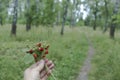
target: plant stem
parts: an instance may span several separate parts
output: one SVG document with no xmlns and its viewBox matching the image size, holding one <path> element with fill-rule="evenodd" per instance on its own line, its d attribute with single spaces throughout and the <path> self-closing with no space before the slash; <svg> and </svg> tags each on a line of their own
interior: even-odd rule
<svg viewBox="0 0 120 80">
<path fill-rule="evenodd" d="M 50 73 L 54 80 L 57 80 L 52 72 Z M 45 63 L 45 66 L 47 70 L 48 72 L 49 70 L 49 69 Z"/>
</svg>

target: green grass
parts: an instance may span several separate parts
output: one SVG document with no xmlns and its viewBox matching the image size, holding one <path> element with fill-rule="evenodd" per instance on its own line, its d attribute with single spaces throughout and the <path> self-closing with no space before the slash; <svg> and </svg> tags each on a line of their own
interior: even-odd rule
<svg viewBox="0 0 120 80">
<path fill-rule="evenodd" d="M 120 80 L 120 53 L 119 55 L 120 49 L 120 37 L 118 32 L 117 30 L 115 37 L 117 37 L 113 40 L 109 38 L 109 34 L 108 32 L 104 34 L 98 29 L 97 31 L 93 31 L 90 29 L 85 30 L 88 31 L 89 38 L 90 38 L 94 46 L 95 50 L 95 54 L 92 61 L 92 66 L 93 66 L 89 75 L 90 80 Z"/>
<path fill-rule="evenodd" d="M 24 25 L 18 25 L 17 32 L 17 36 L 15 37 L 11 37 L 10 34 L 11 25 L 0 26 L 0 80 L 22 80 L 23 78 L 23 73 L 25 69 L 31 65 L 34 61 L 28 64 L 26 64 L 26 61 L 24 58 L 26 54 L 27 46 L 32 46 L 38 42 L 42 40 L 43 41 L 48 41 L 46 42 L 50 43 L 50 50 L 49 48 L 50 53 L 47 57 L 52 60 L 55 64 L 55 69 L 53 72 L 53 73 L 57 79 L 58 80 L 75 80 L 76 77 L 79 72 L 83 62 L 86 57 L 86 54 L 88 50 L 88 43 L 84 34 L 84 32 L 82 28 L 75 28 L 71 29 L 68 27 L 65 28 L 65 35 L 63 36 L 60 35 L 60 27 L 49 28 L 49 29 L 45 27 L 37 27 L 39 28 L 33 27 L 31 31 L 27 32 L 26 33 Z M 53 80 L 50 76 L 49 80 Z M 29 62 L 30 59 L 27 60 Z M 31 60 L 33 60 L 32 58 Z"/>
<path fill-rule="evenodd" d="M 77 27 L 72 29 L 68 27 L 65 28 L 65 35 L 63 36 L 60 35 L 60 27 L 49 28 L 43 27 L 38 27 L 40 28 L 33 27 L 31 31 L 27 32 L 26 33 L 24 25 L 18 25 L 17 32 L 17 36 L 15 37 L 11 37 L 10 34 L 11 25 L 0 26 L 0 80 L 22 80 L 23 78 L 23 74 L 24 70 L 32 64 L 34 63 L 33 58 L 28 59 L 26 58 L 25 60 L 25 53 L 28 48 L 27 49 L 27 45 L 32 46 L 36 43 L 42 40 L 47 42 L 50 43 L 50 53 L 47 57 L 52 60 L 55 64 L 55 69 L 53 73 L 57 79 L 58 80 L 75 80 L 86 57 L 86 54 L 88 50 L 88 43 L 87 41 L 84 32 L 85 34 L 85 31 L 89 38 L 92 42 L 95 49 L 95 54 L 93 57 L 92 64 L 92 68 L 88 78 L 91 80 L 120 80 L 120 54 L 119 55 L 120 47 L 120 37 L 119 30 L 117 31 L 115 37 L 117 37 L 113 40 L 109 38 L 109 34 L 108 32 L 104 34 L 103 34 L 101 30 L 94 31 L 90 28 L 83 28 L 85 27 L 77 28 Z M 53 80 L 51 76 L 48 80 Z M 28 62 L 30 61 L 31 63 Z"/>
</svg>

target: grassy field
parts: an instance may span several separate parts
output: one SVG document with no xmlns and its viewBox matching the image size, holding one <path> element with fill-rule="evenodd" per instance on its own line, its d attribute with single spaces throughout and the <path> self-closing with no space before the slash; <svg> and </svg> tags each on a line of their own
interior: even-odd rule
<svg viewBox="0 0 120 80">
<path fill-rule="evenodd" d="M 120 54 L 119 55 L 120 47 L 120 35 L 118 30 L 116 33 L 116 38 L 113 40 L 109 38 L 109 34 L 107 31 L 104 35 L 100 29 L 96 30 L 98 31 L 93 31 L 92 28 L 85 27 L 81 27 L 79 28 L 77 27 L 72 29 L 66 26 L 65 31 L 65 35 L 63 36 L 60 35 L 60 27 L 49 28 L 43 27 L 38 27 L 40 28 L 33 27 L 31 31 L 27 32 L 26 33 L 24 25 L 19 25 L 17 29 L 17 36 L 15 37 L 11 37 L 10 34 L 10 30 L 11 26 L 10 25 L 0 26 L 0 80 L 22 80 L 23 78 L 23 74 L 24 70 L 32 64 L 34 63 L 32 56 L 30 58 L 30 56 L 26 58 L 26 50 L 28 50 L 27 45 L 32 46 L 38 42 L 42 40 L 42 41 L 46 41 L 51 44 L 50 45 L 50 53 L 47 57 L 47 58 L 52 60 L 55 64 L 55 69 L 53 73 L 57 79 L 58 80 L 75 80 L 86 57 L 86 55 L 88 51 L 88 42 L 87 42 L 85 34 L 87 34 L 87 35 L 92 42 L 93 46 L 95 49 L 95 55 L 93 56 L 92 63 L 92 68 L 89 75 L 89 80 L 120 80 Z M 48 80 L 53 80 L 51 76 Z"/>
<path fill-rule="evenodd" d="M 47 57 L 52 60 L 55 64 L 55 69 L 53 73 L 57 79 L 58 80 L 75 80 L 76 77 L 79 72 L 83 62 L 86 57 L 86 56 L 88 49 L 88 43 L 85 36 L 84 32 L 82 28 L 76 28 L 72 29 L 68 27 L 65 28 L 65 35 L 63 36 L 60 35 L 60 28 L 53 28 L 39 27 L 40 28 L 33 27 L 31 31 L 27 32 L 26 33 L 24 25 L 18 25 L 17 32 L 17 36 L 15 37 L 11 37 L 10 34 L 11 25 L 3 25 L 5 26 L 0 26 L 0 80 L 22 80 L 23 78 L 23 74 L 24 70 L 32 64 L 34 63 L 33 59 L 32 57 L 26 58 L 25 57 L 26 53 L 25 53 L 28 48 L 27 47 L 28 45 L 31 46 L 42 40 L 43 41 L 48 41 L 46 42 L 50 43 L 50 53 Z M 51 76 L 49 79 L 49 80 L 53 80 Z M 32 63 L 31 61 L 32 59 Z"/>
<path fill-rule="evenodd" d="M 93 67 L 92 68 L 89 76 L 90 80 L 120 80 L 120 53 L 119 55 L 120 49 L 120 36 L 119 31 L 117 31 L 115 37 L 117 37 L 113 40 L 109 38 L 109 34 L 108 32 L 104 34 L 99 30 L 95 31 L 92 31 L 92 29 L 88 29 L 87 27 L 86 32 L 90 33 L 89 34 L 88 33 L 89 37 L 93 44 L 95 49 L 95 54 L 93 58 L 92 65 Z"/>
</svg>

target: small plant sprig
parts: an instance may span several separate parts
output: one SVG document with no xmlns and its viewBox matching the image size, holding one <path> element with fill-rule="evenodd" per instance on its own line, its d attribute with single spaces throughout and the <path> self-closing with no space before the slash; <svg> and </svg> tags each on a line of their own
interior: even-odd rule
<svg viewBox="0 0 120 80">
<path fill-rule="evenodd" d="M 32 54 L 32 55 L 34 58 L 35 62 L 37 62 L 42 59 L 45 59 L 47 54 L 50 52 L 48 50 L 49 46 L 50 45 L 46 44 L 46 42 L 40 42 L 36 44 L 33 48 L 26 52 L 27 53 Z M 48 72 L 49 70 L 49 69 L 45 63 L 45 67 Z M 53 74 L 52 72 L 51 75 L 52 76 L 54 80 L 56 80 L 56 79 Z"/>
<path fill-rule="evenodd" d="M 29 49 L 31 50 L 27 51 L 27 53 L 32 54 L 35 60 L 35 62 L 40 61 L 38 60 L 44 59 L 49 52 L 48 51 L 49 45 L 45 43 L 39 42 L 40 43 L 36 43 L 38 44 L 32 48 L 34 49 Z"/>
</svg>

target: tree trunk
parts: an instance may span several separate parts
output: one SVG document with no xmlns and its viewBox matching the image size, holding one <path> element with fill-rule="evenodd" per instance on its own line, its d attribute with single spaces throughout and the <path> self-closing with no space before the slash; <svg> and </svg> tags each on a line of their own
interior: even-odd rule
<svg viewBox="0 0 120 80">
<path fill-rule="evenodd" d="M 40 9 L 39 7 L 41 6 L 39 6 L 40 0 L 35 0 L 36 8 L 36 16 L 35 20 L 36 18 L 35 22 L 35 26 L 38 27 L 39 27 L 39 22 L 38 19 L 40 18 L 38 18 L 40 14 L 39 15 Z"/>
<path fill-rule="evenodd" d="M 70 27 L 73 27 L 73 10 L 71 10 L 71 18 L 70 23 Z"/>
<path fill-rule="evenodd" d="M 16 26 L 17 20 L 17 12 L 18 0 L 14 0 L 14 12 L 12 25 L 11 34 L 12 35 L 16 36 L 16 32 L 17 24 Z"/>
<path fill-rule="evenodd" d="M 27 10 L 28 10 L 26 18 L 26 31 L 29 31 L 31 28 L 31 22 L 32 18 L 31 20 L 30 9 L 30 0 L 27 0 Z"/>
<path fill-rule="evenodd" d="M 65 8 L 63 15 L 63 19 L 61 31 L 61 35 L 65 34 L 64 33 L 64 27 L 66 20 L 67 12 L 69 0 L 67 0 Z"/>
<path fill-rule="evenodd" d="M 31 28 L 31 24 L 32 23 L 28 22 L 26 24 L 26 31 L 29 31 Z"/>
<path fill-rule="evenodd" d="M 113 38 L 114 38 L 115 33 L 116 23 L 114 22 L 116 19 L 116 18 L 115 16 L 112 20 L 112 23 L 110 29 L 110 37 Z M 119 2 L 120 4 L 119 0 L 116 0 L 115 6 L 113 11 L 113 15 L 116 15 L 118 12 L 119 6 Z"/>
<path fill-rule="evenodd" d="M 16 36 L 16 30 L 17 28 L 16 23 L 13 22 L 12 25 L 11 34 L 15 36 Z"/>
<path fill-rule="evenodd" d="M 61 35 L 65 34 L 64 33 L 64 31 L 65 19 L 63 19 L 61 31 Z"/>
<path fill-rule="evenodd" d="M 96 22 L 97 18 L 96 12 L 97 13 L 96 11 L 94 15 L 95 15 L 94 25 L 93 26 L 93 30 L 96 30 L 96 24 L 97 20 Z"/>
<path fill-rule="evenodd" d="M 76 11 L 72 10 L 71 19 L 71 23 L 70 27 L 74 27 L 75 25 L 75 12 Z"/>
<path fill-rule="evenodd" d="M 96 2 L 95 6 L 96 4 L 95 9 L 94 16 L 95 18 L 93 26 L 93 30 L 96 30 L 97 22 L 97 18 L 98 6 L 98 1 L 96 1 Z"/>
<path fill-rule="evenodd" d="M 3 24 L 2 17 L 0 17 L 0 23 L 2 27 Z"/>
<path fill-rule="evenodd" d="M 74 27 L 75 25 L 75 10 L 73 9 L 76 9 L 76 5 L 75 0 L 73 0 L 73 7 L 71 11 L 71 23 L 70 27 Z"/>
<path fill-rule="evenodd" d="M 107 7 L 108 3 L 106 0 L 104 0 L 105 4 L 105 8 L 106 14 L 105 24 L 103 32 L 106 32 L 107 31 L 108 23 L 108 5 Z"/>
<path fill-rule="evenodd" d="M 64 16 L 63 19 L 61 31 L 61 35 L 65 34 L 64 33 L 64 28 L 65 22 L 66 20 Z"/>
<path fill-rule="evenodd" d="M 115 33 L 115 29 L 116 25 L 113 23 L 112 22 L 110 29 L 110 37 L 113 38 L 114 38 Z"/>
</svg>

